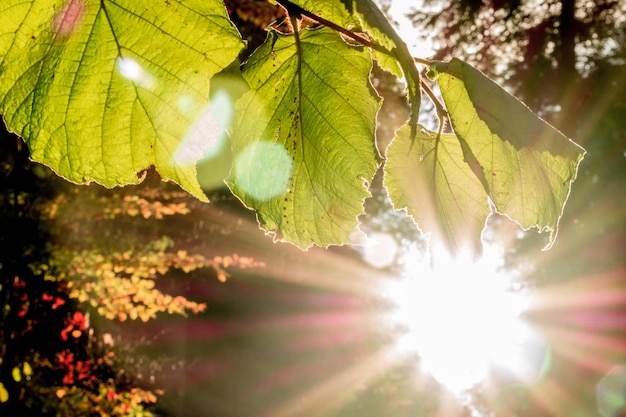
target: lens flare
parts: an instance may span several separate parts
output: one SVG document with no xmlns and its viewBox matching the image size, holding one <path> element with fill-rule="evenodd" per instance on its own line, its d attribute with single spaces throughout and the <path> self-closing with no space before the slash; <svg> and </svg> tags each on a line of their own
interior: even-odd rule
<svg viewBox="0 0 626 417">
<path fill-rule="evenodd" d="M 460 393 L 483 381 L 492 369 L 500 369 L 517 375 L 517 379 L 526 380 L 536 373 L 529 364 L 529 349 L 536 344 L 537 336 L 521 317 L 527 303 L 523 295 L 511 289 L 511 280 L 498 271 L 499 265 L 498 257 L 487 255 L 477 261 L 461 257 L 453 258 L 446 256 L 414 272 L 412 277 L 391 288 L 387 295 L 395 305 L 392 320 L 404 329 L 397 342 L 398 349 L 404 353 L 413 351 L 419 354 L 421 368 L 453 392 Z"/>
<path fill-rule="evenodd" d="M 147 89 L 152 89 L 155 85 L 155 79 L 147 72 L 144 69 L 137 61 L 132 58 L 123 56 L 117 58 L 116 63 L 117 70 L 121 76 L 133 82 L 138 86 Z"/>
<path fill-rule="evenodd" d="M 69 38 L 79 27 L 87 11 L 87 6 L 85 1 L 77 0 L 70 0 L 65 3 L 54 17 L 52 24 L 54 32 L 61 38 Z"/>
<path fill-rule="evenodd" d="M 174 155 L 174 160 L 177 164 L 182 165 L 193 164 L 202 159 L 208 159 L 218 155 L 221 151 L 226 139 L 226 131 L 231 122 L 233 111 L 233 101 L 229 94 L 223 90 L 219 90 L 211 99 L 209 103 L 204 107 L 190 127 L 188 132 L 184 137 Z M 178 104 L 180 111 L 184 114 L 193 114 L 196 110 L 196 106 L 189 97 L 181 97 Z"/>
<path fill-rule="evenodd" d="M 237 186 L 252 197 L 260 201 L 267 201 L 278 196 L 287 191 L 293 168 L 293 162 L 287 150 L 281 144 L 269 142 L 260 142 L 250 144 L 235 158 L 233 171 Z"/>
</svg>

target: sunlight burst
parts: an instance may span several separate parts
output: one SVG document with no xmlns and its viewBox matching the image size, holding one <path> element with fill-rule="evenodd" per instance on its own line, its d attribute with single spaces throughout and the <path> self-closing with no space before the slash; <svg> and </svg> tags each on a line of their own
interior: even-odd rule
<svg viewBox="0 0 626 417">
<path fill-rule="evenodd" d="M 493 369 L 504 370 L 523 380 L 527 380 L 534 371 L 527 364 L 528 344 L 537 340 L 532 330 L 520 317 L 527 303 L 525 297 L 511 288 L 511 279 L 498 271 L 501 257 L 486 255 L 476 262 L 462 257 L 453 258 L 446 256 L 435 260 L 432 266 L 423 266 L 412 273 L 413 277 L 392 288 L 388 294 L 395 306 L 391 320 L 405 329 L 396 346 L 403 352 L 418 351 L 421 367 L 450 390 L 459 393 L 481 382 Z"/>
</svg>

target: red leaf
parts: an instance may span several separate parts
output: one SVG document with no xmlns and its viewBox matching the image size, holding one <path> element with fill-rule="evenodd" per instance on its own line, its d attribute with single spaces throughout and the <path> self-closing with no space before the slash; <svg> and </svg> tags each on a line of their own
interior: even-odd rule
<svg viewBox="0 0 626 417">
<path fill-rule="evenodd" d="M 52 306 L 52 309 L 55 309 L 65 304 L 65 300 L 59 297 L 58 296 L 55 300 L 55 301 Z"/>
<path fill-rule="evenodd" d="M 108 390 L 106 396 L 106 397 L 108 401 L 111 401 L 115 400 L 116 397 L 116 393 L 112 390 Z"/>
</svg>

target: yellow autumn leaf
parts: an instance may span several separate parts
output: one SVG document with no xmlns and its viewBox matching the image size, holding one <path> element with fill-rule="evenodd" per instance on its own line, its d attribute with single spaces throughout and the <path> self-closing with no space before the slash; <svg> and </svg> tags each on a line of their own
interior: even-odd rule
<svg viewBox="0 0 626 417">
<path fill-rule="evenodd" d="M 13 368 L 12 372 L 12 376 L 15 382 L 21 382 L 22 378 L 22 374 L 19 368 L 17 366 Z"/>
<path fill-rule="evenodd" d="M 0 403 L 4 403 L 8 401 L 9 397 L 9 394 L 5 387 L 4 387 L 3 383 L 0 382 Z"/>
<path fill-rule="evenodd" d="M 33 372 L 31 367 L 29 363 L 28 362 L 24 362 L 22 371 L 24 375 L 28 377 L 32 375 Z"/>
<path fill-rule="evenodd" d="M 141 312 L 139 316 L 140 320 L 145 323 L 146 322 L 152 317 L 156 317 L 156 315 L 148 313 L 149 312 Z"/>
</svg>

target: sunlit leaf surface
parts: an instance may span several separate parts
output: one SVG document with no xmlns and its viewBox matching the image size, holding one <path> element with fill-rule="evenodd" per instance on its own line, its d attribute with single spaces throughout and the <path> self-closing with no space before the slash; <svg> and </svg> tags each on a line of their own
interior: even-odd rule
<svg viewBox="0 0 626 417">
<path fill-rule="evenodd" d="M 550 239 L 545 249 L 551 248 L 557 234 L 559 221 L 572 184 L 576 177 L 578 166 L 584 155 L 584 150 L 535 114 L 526 106 L 480 72 L 462 61 L 455 59 L 441 66 L 438 81 L 455 132 L 461 141 L 465 159 L 485 187 L 499 212 L 505 214 L 520 224 L 525 229 L 536 227 L 542 231 L 550 231 Z"/>
<path fill-rule="evenodd" d="M 407 85 L 411 110 L 411 125 L 416 127 L 420 106 L 420 83 L 419 76 L 412 57 L 404 41 L 396 33 L 394 28 L 376 4 L 371 0 L 334 0 L 321 2 L 313 0 L 294 0 L 293 3 L 344 28 L 356 29 L 366 33 L 365 37 L 371 41 L 375 46 L 372 50 L 373 56 L 381 67 L 400 77 L 404 75 Z"/>
<path fill-rule="evenodd" d="M 24 137 L 30 148 L 32 158 L 51 167 L 61 176 L 79 183 L 95 181 L 107 186 L 139 182 L 139 172 L 154 164 L 165 179 L 171 179 L 199 198 L 205 199 L 196 179 L 195 163 L 210 144 L 210 131 L 200 135 L 193 125 L 208 112 L 209 82 L 212 76 L 233 62 L 244 44 L 228 19 L 220 0 L 193 1 L 85 0 L 39 0 L 35 1 L 5 0 L 0 6 L 0 112 L 5 115 L 9 128 Z"/>
<path fill-rule="evenodd" d="M 257 210 L 263 228 L 303 248 L 314 243 L 323 246 L 348 242 L 350 234 L 357 225 L 357 216 L 363 211 L 362 202 L 368 194 L 366 184 L 373 176 L 377 166 L 374 140 L 375 118 L 380 102 L 368 80 L 372 63 L 368 49 L 348 46 L 336 32 L 326 28 L 301 32 L 299 44 L 295 37 L 270 33 L 266 41 L 249 60 L 243 73 L 251 88 L 237 103 L 232 139 L 235 161 L 228 182 L 233 192 L 248 206 Z"/>
<path fill-rule="evenodd" d="M 386 50 L 390 52 L 400 45 L 405 58 L 403 63 L 410 63 L 410 67 L 414 67 L 413 60 L 404 44 L 404 41 L 395 35 L 395 30 L 381 11 L 371 0 L 358 1 L 350 0 L 335 0 L 344 4 L 346 8 L 357 22 L 358 26 L 364 30 L 371 39 Z M 414 74 L 413 69 L 407 66 L 403 66 L 397 61 L 402 61 L 395 53 L 388 54 L 379 49 L 372 49 L 373 56 L 381 67 L 393 73 L 398 77 L 402 77 L 402 72 L 407 71 Z M 408 87 L 412 95 L 417 94 L 419 97 L 419 84 L 414 83 L 415 79 L 411 75 L 407 75 Z M 418 96 L 415 102 L 419 102 Z"/>
<path fill-rule="evenodd" d="M 312 0 L 294 0 L 293 3 L 299 6 L 340 26 L 345 27 L 356 23 L 358 21 L 350 14 L 341 0 L 322 1 Z"/>
<path fill-rule="evenodd" d="M 383 48 L 373 48 L 373 54 L 383 68 L 399 76 L 398 64 L 401 69 L 407 85 L 410 108 L 410 124 L 413 129 L 411 133 L 415 133 L 419 115 L 421 98 L 420 81 L 420 76 L 417 70 L 412 56 L 404 40 L 398 36 L 394 28 L 373 0 L 340 0 L 351 14 L 358 19 L 359 25 L 372 39 L 375 44 Z M 390 56 L 383 50 L 389 51 Z M 396 63 L 389 57 L 395 58 Z"/>
<path fill-rule="evenodd" d="M 410 129 L 406 125 L 397 132 L 396 137 L 387 150 L 387 161 L 385 165 L 385 184 L 396 209 L 405 208 L 414 219 L 422 231 L 431 234 L 434 243 L 444 245 L 452 252 L 463 250 L 477 251 L 480 247 L 480 237 L 486 218 L 490 212 L 487 195 L 482 185 L 473 173 L 469 165 L 464 162 L 463 152 L 456 136 L 451 134 L 444 134 L 437 140 L 437 134 L 423 129 L 418 131 L 415 143 L 410 152 Z"/>
</svg>

